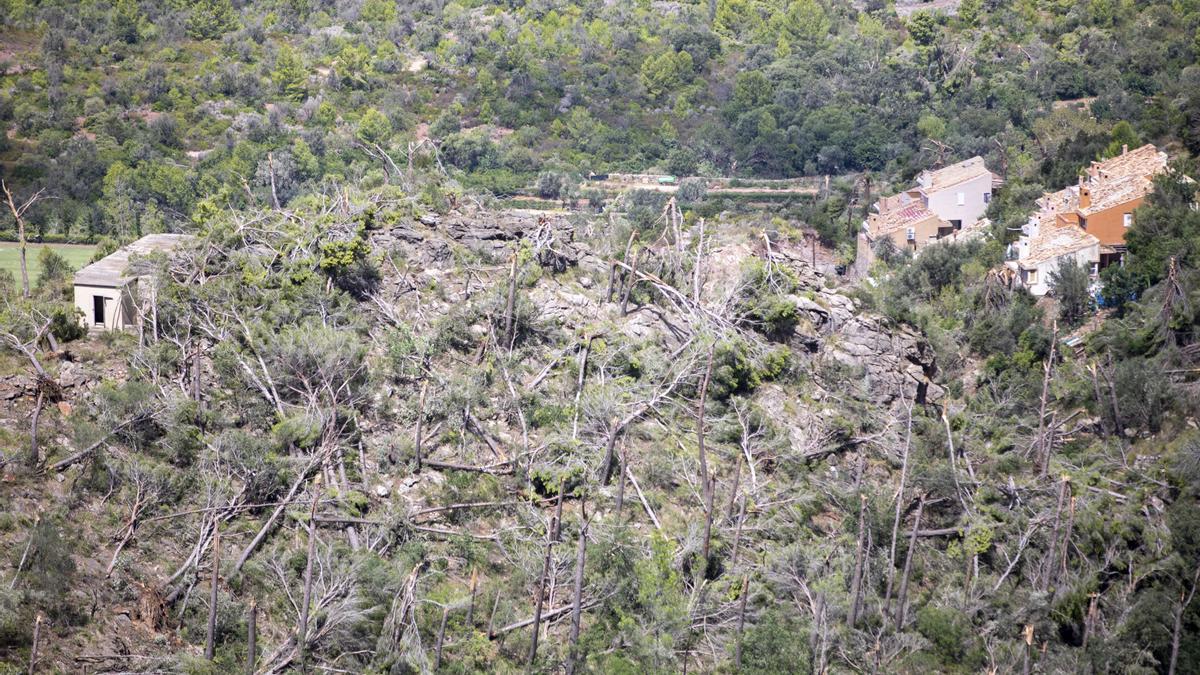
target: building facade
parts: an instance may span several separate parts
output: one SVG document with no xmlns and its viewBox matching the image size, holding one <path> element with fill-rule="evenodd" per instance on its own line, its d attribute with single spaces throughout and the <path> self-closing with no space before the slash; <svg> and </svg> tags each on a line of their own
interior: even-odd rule
<svg viewBox="0 0 1200 675">
<path fill-rule="evenodd" d="M 92 331 L 108 331 L 129 329 L 137 326 L 140 319 L 139 305 L 141 298 L 139 280 L 144 278 L 131 268 L 135 256 L 143 256 L 158 252 L 168 252 L 195 239 L 189 235 L 173 234 L 155 234 L 146 236 L 79 270 L 74 277 L 74 299 L 76 308 L 83 314 L 82 323 Z"/>
</svg>

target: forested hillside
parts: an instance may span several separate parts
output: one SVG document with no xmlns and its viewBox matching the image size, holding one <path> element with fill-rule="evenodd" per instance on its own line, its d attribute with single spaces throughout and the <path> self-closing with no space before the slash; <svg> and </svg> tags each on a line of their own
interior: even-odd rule
<svg viewBox="0 0 1200 675">
<path fill-rule="evenodd" d="M 101 1 L 76 3 L 0 0 L 0 176 L 5 184 L 0 239 L 96 244 L 96 260 L 152 232 L 193 235 L 173 248 L 130 258 L 129 329 L 108 332 L 81 309 L 72 279 L 79 263 L 47 247 L 33 275 L 0 268 L 0 672 L 309 672 L 1200 673 L 1200 211 L 1196 208 L 1200 120 L 1200 2 L 721 0 L 686 2 Z M 1077 183 L 1091 163 L 1148 142 L 1172 160 L 1126 227 L 1124 260 L 1098 273 L 1063 264 L 1040 299 L 1004 275 L 1006 250 L 1044 193 Z M 980 154 L 999 178 L 981 235 L 911 253 L 883 245 L 868 270 L 850 270 L 856 235 L 874 199 L 911 185 L 916 174 Z M 653 183 L 622 191 L 596 177 L 642 173 Z M 806 190 L 738 194 L 781 178 Z"/>
</svg>

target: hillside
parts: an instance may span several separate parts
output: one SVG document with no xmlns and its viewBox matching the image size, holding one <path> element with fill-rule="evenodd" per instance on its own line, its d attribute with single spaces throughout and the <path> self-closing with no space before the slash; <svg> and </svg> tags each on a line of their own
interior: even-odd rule
<svg viewBox="0 0 1200 675">
<path fill-rule="evenodd" d="M 0 2 L 0 173 L 4 186 L 0 239 L 28 239 L 28 284 L 16 266 L 0 275 L 0 673 L 304 672 L 1200 673 L 1200 211 L 1198 201 L 1200 3 L 1109 0 L 582 2 L 23 2 Z M 72 279 L 76 270 L 154 232 L 192 235 L 122 264 L 120 292 Z M 1040 269 L 1020 266 L 1042 225 L 1092 247 Z M 950 211 L 979 201 L 962 238 L 960 215 L 933 214 L 935 173 L 966 165 L 980 188 L 946 187 Z M 872 214 L 890 208 L 934 225 L 928 238 L 897 219 L 891 235 L 870 239 Z M 1087 224 L 1093 186 L 1114 203 L 1115 243 Z M 1136 156 L 1154 164 L 1136 175 L 1100 176 Z"/>
</svg>

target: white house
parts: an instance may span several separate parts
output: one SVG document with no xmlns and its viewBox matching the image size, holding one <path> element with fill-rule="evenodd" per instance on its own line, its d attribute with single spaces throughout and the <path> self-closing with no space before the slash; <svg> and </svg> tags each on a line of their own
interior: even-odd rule
<svg viewBox="0 0 1200 675">
<path fill-rule="evenodd" d="M 1100 240 L 1076 226 L 1057 224 L 1052 213 L 1046 218 L 1034 218 L 1023 229 L 1028 233 L 1012 245 L 1011 251 L 1015 251 L 1017 259 L 1007 261 L 1006 265 L 1014 271 L 1017 283 L 1026 288 L 1035 296 L 1042 296 L 1050 291 L 1050 274 L 1057 270 L 1063 258 L 1072 260 L 1077 264 L 1088 263 L 1093 278 L 1097 273 L 1101 251 Z"/>
<path fill-rule="evenodd" d="M 74 293 L 75 305 L 83 314 L 83 324 L 93 330 L 119 330 L 136 326 L 138 317 L 137 311 L 139 276 L 129 268 L 133 255 L 145 255 L 156 252 L 167 252 L 192 240 L 193 236 L 178 234 L 153 234 L 146 236 L 79 270 L 74 276 Z"/>
<path fill-rule="evenodd" d="M 917 185 L 909 192 L 919 194 L 927 208 L 948 223 L 956 231 L 970 228 L 983 218 L 991 199 L 994 184 L 999 180 L 985 165 L 982 157 L 977 156 L 940 169 L 923 171 L 917 178 Z"/>
</svg>

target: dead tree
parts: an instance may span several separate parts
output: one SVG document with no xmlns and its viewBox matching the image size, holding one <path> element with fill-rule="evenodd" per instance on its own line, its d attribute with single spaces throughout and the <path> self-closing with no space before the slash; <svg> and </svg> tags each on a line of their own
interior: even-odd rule
<svg viewBox="0 0 1200 675">
<path fill-rule="evenodd" d="M 425 410 L 425 406 L 427 391 L 428 379 L 422 381 L 418 404 L 417 417 L 414 435 L 414 449 L 416 466 L 415 473 L 420 473 L 422 466 L 422 430 Z"/>
<path fill-rule="evenodd" d="M 918 501 L 918 506 L 916 512 L 903 572 L 900 583 L 898 600 L 899 604 L 896 617 L 896 630 L 902 630 L 907 617 L 907 598 L 908 586 L 915 550 L 926 498 L 926 494 L 920 493 Z"/>
<path fill-rule="evenodd" d="M 515 340 L 514 325 L 515 325 L 514 316 L 517 280 L 517 256 L 514 252 L 511 259 L 509 279 L 505 311 L 504 338 L 506 347 L 511 350 Z"/>
<path fill-rule="evenodd" d="M 711 377 L 715 347 L 710 347 L 707 357 L 706 368 L 699 391 L 697 421 L 698 450 L 700 478 L 704 491 L 705 500 L 709 502 L 710 480 L 705 442 L 705 415 L 707 392 Z"/>
<path fill-rule="evenodd" d="M 566 666 L 567 675 L 573 675 L 580 662 L 580 656 L 578 652 L 578 641 L 581 627 L 582 599 L 586 558 L 586 550 L 588 523 L 585 503 L 581 498 L 580 507 L 580 531 L 578 536 L 571 617 L 571 626 L 568 644 L 568 658 Z"/>
<path fill-rule="evenodd" d="M 210 598 L 205 649 L 205 656 L 206 660 L 212 661 L 215 654 L 215 644 L 218 596 L 218 587 L 220 560 L 220 536 L 219 525 L 214 523 Z"/>
<path fill-rule="evenodd" d="M 321 488 L 321 478 L 318 474 L 313 483 L 314 495 L 310 509 L 308 543 L 304 581 L 303 596 L 297 633 L 297 649 L 299 650 L 301 667 L 303 668 L 307 651 L 307 635 L 308 623 L 312 593 L 312 575 L 317 535 L 316 511 L 320 502 Z"/>
<path fill-rule="evenodd" d="M 28 671 L 29 675 L 34 675 L 37 671 L 37 664 L 41 627 L 44 621 L 42 614 L 38 613 L 35 622 L 30 654 Z"/>
<path fill-rule="evenodd" d="M 890 610 L 893 587 L 895 577 L 896 547 L 904 503 L 909 455 L 911 446 L 912 418 L 913 403 L 905 398 L 906 422 L 905 442 L 902 457 L 902 468 L 900 478 L 900 484 L 895 498 L 896 502 L 889 554 L 888 574 L 884 599 L 881 611 L 885 613 Z"/>
<path fill-rule="evenodd" d="M 1056 571 L 1058 567 L 1057 550 L 1062 511 L 1067 494 L 1070 490 L 1070 477 L 1064 473 L 1061 480 L 1059 492 L 1050 539 L 1050 544 L 1044 568 L 1044 573 L 1041 586 L 1044 591 L 1053 584 Z"/>
<path fill-rule="evenodd" d="M 258 610 L 256 600 L 251 599 L 247 623 L 247 650 L 246 671 L 247 675 L 254 675 L 256 671 L 256 665 L 257 655 L 256 650 L 257 630 L 257 616 Z"/>
<path fill-rule="evenodd" d="M 866 551 L 866 536 L 868 529 L 866 521 L 867 494 L 860 493 L 860 504 L 858 520 L 858 526 L 859 530 L 856 549 L 856 562 L 851 587 L 852 600 L 848 618 L 848 623 L 852 629 L 856 626 L 861 611 L 863 599 L 863 592 L 862 585 L 864 573 L 864 563 Z"/>
<path fill-rule="evenodd" d="M 744 632 L 745 615 L 749 588 L 749 575 L 744 575 L 739 604 L 737 627 L 737 634 L 735 650 L 735 668 L 740 671 L 742 664 L 742 647 Z"/>
<path fill-rule="evenodd" d="M 546 585 L 551 572 L 551 567 L 553 548 L 555 541 L 553 535 L 555 525 L 552 521 L 547 530 L 542 572 L 539 581 L 534 613 L 532 623 L 532 633 L 527 662 L 531 669 L 536 657 L 541 624 L 543 607 L 546 596 Z"/>
<path fill-rule="evenodd" d="M 26 226 L 24 216 L 28 209 L 43 197 L 44 189 L 39 189 L 34 195 L 18 206 L 6 183 L 0 178 L 0 186 L 5 194 L 7 204 L 16 222 L 19 242 L 19 256 L 22 280 L 23 296 L 30 297 L 30 287 L 27 266 L 27 249 Z"/>
<path fill-rule="evenodd" d="M 450 608 L 446 605 L 443 609 L 436 642 L 435 651 L 435 660 L 434 671 L 439 670 L 442 662 L 444 641 L 445 632 Z"/>
<path fill-rule="evenodd" d="M 1176 667 L 1182 632 L 1182 623 L 1183 615 L 1190 604 L 1196 592 L 1197 586 L 1200 581 L 1200 565 L 1198 565 L 1193 575 L 1190 589 L 1186 594 L 1181 590 L 1179 603 L 1175 606 L 1174 615 L 1171 652 L 1168 669 L 1168 675 L 1174 675 Z"/>
<path fill-rule="evenodd" d="M 1058 323 L 1054 321 L 1049 354 L 1044 365 L 1044 375 L 1040 400 L 1038 424 L 1038 433 L 1036 441 L 1037 454 L 1036 461 L 1039 476 L 1045 476 L 1048 469 L 1049 459 L 1049 445 L 1046 439 L 1046 422 L 1049 387 L 1053 370 L 1056 350 Z"/>
</svg>

